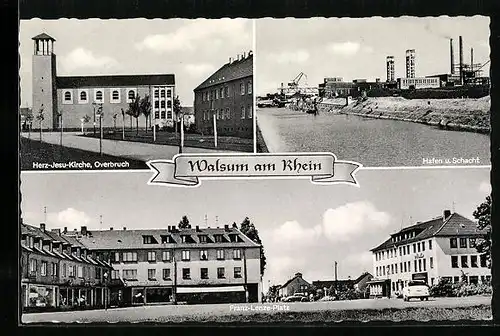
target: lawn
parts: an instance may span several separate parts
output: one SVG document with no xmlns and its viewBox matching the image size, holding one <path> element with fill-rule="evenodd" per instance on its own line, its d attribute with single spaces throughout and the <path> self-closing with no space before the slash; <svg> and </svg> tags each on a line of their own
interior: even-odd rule
<svg viewBox="0 0 500 336">
<path fill-rule="evenodd" d="M 153 141 L 153 132 L 140 129 L 138 135 L 136 130 L 125 129 L 125 141 L 129 141 L 147 143 L 160 144 L 164 145 L 179 146 L 180 139 L 180 135 L 176 135 L 174 132 L 160 131 L 156 132 L 156 142 Z M 253 139 L 225 136 L 218 136 L 217 140 L 218 144 L 217 149 L 236 152 L 253 152 Z M 184 133 L 184 147 L 191 147 L 209 149 L 215 149 L 214 142 L 214 137 L 210 135 L 204 135 L 192 133 Z M 103 136 L 105 139 L 118 140 L 122 140 L 122 133 L 121 129 L 116 131 L 106 131 Z M 88 137 L 99 137 L 99 133 L 94 134 L 91 132 L 84 135 Z"/>
<path fill-rule="evenodd" d="M 51 144 L 21 137 L 20 144 L 20 164 L 21 170 L 86 170 L 133 169 L 148 169 L 147 165 L 141 161 L 113 156 L 86 151 L 78 149 Z M 102 163 L 106 163 L 107 166 L 96 165 L 95 162 Z"/>
</svg>

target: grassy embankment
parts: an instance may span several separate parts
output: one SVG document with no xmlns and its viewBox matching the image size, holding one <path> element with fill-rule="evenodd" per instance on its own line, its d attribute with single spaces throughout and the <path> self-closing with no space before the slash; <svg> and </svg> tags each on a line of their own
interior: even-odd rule
<svg viewBox="0 0 500 336">
<path fill-rule="evenodd" d="M 354 102 L 347 106 L 334 110 L 339 113 L 350 114 L 373 118 L 400 120 L 421 123 L 446 129 L 468 131 L 483 133 L 489 133 L 491 128 L 490 123 L 490 96 L 477 99 L 407 99 L 400 97 L 374 97 L 368 98 Z"/>
</svg>

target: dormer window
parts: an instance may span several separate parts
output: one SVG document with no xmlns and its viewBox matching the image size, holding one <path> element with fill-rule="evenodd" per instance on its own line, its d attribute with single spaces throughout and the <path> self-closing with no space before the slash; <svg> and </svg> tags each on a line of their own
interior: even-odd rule
<svg viewBox="0 0 500 336">
<path fill-rule="evenodd" d="M 174 238 L 173 240 L 172 236 L 168 235 L 162 235 L 161 238 L 161 242 L 162 244 L 171 243 L 175 243 Z"/>
<path fill-rule="evenodd" d="M 143 244 L 157 244 L 157 242 L 155 238 L 153 237 L 155 236 L 148 235 L 144 235 L 143 238 Z"/>
<path fill-rule="evenodd" d="M 182 243 L 186 243 L 187 241 L 187 236 L 181 236 L 181 239 Z"/>
<path fill-rule="evenodd" d="M 205 235 L 200 235 L 199 237 L 200 243 L 207 243 L 207 236 Z"/>
<path fill-rule="evenodd" d="M 217 234 L 219 235 L 214 235 L 215 241 L 216 243 L 220 243 L 223 242 L 223 238 L 222 235 Z"/>
</svg>

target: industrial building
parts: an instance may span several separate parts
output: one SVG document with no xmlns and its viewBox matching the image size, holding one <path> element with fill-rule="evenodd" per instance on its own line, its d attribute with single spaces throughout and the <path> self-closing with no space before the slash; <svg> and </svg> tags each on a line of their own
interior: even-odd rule
<svg viewBox="0 0 500 336">
<path fill-rule="evenodd" d="M 387 56 L 386 61 L 386 73 L 387 73 L 386 77 L 387 77 L 386 81 L 389 82 L 394 82 L 395 80 L 395 63 L 394 56 Z"/>
<path fill-rule="evenodd" d="M 454 283 L 461 281 L 465 278 L 468 283 L 489 283 L 491 279 L 491 271 L 487 266 L 485 255 L 479 254 L 475 248 L 477 239 L 483 238 L 487 230 L 478 230 L 476 223 L 459 214 L 444 209 L 443 215 L 424 222 L 419 222 L 390 235 L 388 239 L 378 246 L 371 250 L 373 257 L 373 269 L 375 278 L 370 281 L 370 297 L 391 297 L 402 291 L 403 287 L 411 280 L 421 280 L 431 286 L 438 283 L 441 278 Z"/>
<path fill-rule="evenodd" d="M 416 71 L 415 58 L 415 49 L 408 49 L 410 50 L 406 50 L 406 57 L 405 55 L 406 63 L 406 78 L 415 78 Z"/>
<path fill-rule="evenodd" d="M 172 108 L 175 95 L 175 76 L 170 74 L 120 75 L 80 76 L 63 77 L 57 75 L 57 68 L 56 55 L 54 51 L 55 39 L 44 32 L 32 38 L 34 42 L 34 52 L 32 64 L 33 90 L 33 103 L 32 109 L 34 117 L 33 128 L 40 128 L 37 117 L 41 114 L 43 115 L 42 129 L 50 130 L 67 129 L 80 129 L 84 118 L 89 116 L 91 124 L 95 125 L 99 123 L 99 110 L 102 110 L 102 127 L 120 127 L 127 122 L 122 116 L 122 110 L 127 111 L 131 102 L 138 96 L 142 98 L 147 95 L 151 98 L 152 110 L 152 125 L 164 126 L 173 123 L 174 116 Z"/>
<path fill-rule="evenodd" d="M 197 130 L 203 134 L 214 134 L 214 125 L 218 135 L 235 136 L 245 138 L 253 138 L 253 56 L 252 51 L 238 55 L 235 59 L 229 57 L 229 62 L 225 64 L 194 89 L 194 107 L 195 119 Z"/>
</svg>

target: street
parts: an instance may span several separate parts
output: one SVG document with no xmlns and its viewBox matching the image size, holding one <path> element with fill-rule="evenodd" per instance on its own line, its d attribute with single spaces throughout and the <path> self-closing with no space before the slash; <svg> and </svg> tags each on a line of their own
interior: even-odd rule
<svg viewBox="0 0 500 336">
<path fill-rule="evenodd" d="M 436 320 L 440 318 L 435 311 L 445 310 L 453 312 L 454 308 L 458 310 L 481 305 L 489 306 L 491 302 L 491 296 L 475 296 L 459 298 L 431 298 L 427 301 L 413 300 L 407 303 L 401 299 L 373 299 L 342 301 L 316 302 L 272 303 L 193 305 L 178 305 L 144 306 L 98 310 L 64 312 L 42 313 L 23 314 L 22 323 L 59 322 L 122 322 L 139 321 L 144 322 L 148 321 L 157 322 L 211 322 L 226 321 L 230 322 L 243 321 L 252 318 L 256 321 L 267 320 L 268 315 L 278 313 L 311 315 L 316 312 L 336 312 L 340 314 L 351 311 L 353 316 L 356 311 L 374 310 L 373 314 L 384 309 L 389 309 L 403 311 L 410 309 L 428 310 Z M 469 317 L 468 313 L 464 311 L 465 317 Z"/>
<path fill-rule="evenodd" d="M 178 153 L 178 147 L 176 146 L 150 144 L 138 142 L 119 141 L 103 139 L 102 142 L 103 153 L 109 155 L 132 159 L 144 161 L 155 159 L 172 159 L 174 155 Z M 68 133 L 63 133 L 63 146 L 99 153 L 99 138 L 84 137 L 79 135 L 80 133 Z M 42 141 L 52 144 L 60 144 L 60 132 L 45 132 L 42 137 Z M 226 152 L 207 149 L 188 147 L 184 147 L 184 153 L 205 153 Z M 28 137 L 27 133 L 21 133 L 21 136 Z M 32 134 L 31 138 L 37 140 L 38 138 Z"/>
</svg>

